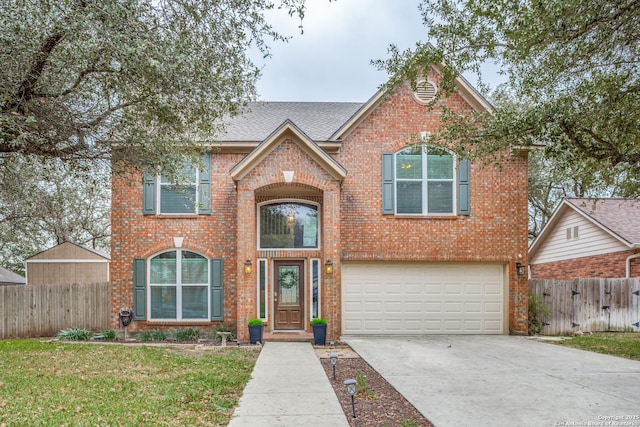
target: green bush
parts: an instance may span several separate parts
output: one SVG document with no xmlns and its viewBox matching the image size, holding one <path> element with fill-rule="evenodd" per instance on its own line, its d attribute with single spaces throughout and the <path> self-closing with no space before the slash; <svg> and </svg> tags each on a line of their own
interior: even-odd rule
<svg viewBox="0 0 640 427">
<path fill-rule="evenodd" d="M 190 342 L 197 341 L 200 337 L 200 331 L 197 329 L 189 328 L 181 329 L 176 331 L 175 335 L 176 341 L 181 342 Z"/>
<path fill-rule="evenodd" d="M 535 335 L 541 333 L 544 327 L 542 318 L 551 314 L 550 310 L 544 304 L 543 296 L 529 292 L 528 301 L 528 335 Z"/>
<path fill-rule="evenodd" d="M 164 341 L 168 338 L 168 333 L 163 331 L 143 331 L 136 334 L 137 338 L 141 341 L 145 342 L 156 341 Z"/>
<path fill-rule="evenodd" d="M 263 326 L 263 322 L 261 319 L 255 318 L 249 319 L 248 326 Z"/>
<path fill-rule="evenodd" d="M 86 341 L 91 339 L 93 334 L 89 330 L 77 328 L 68 329 L 62 330 L 57 334 L 60 339 L 72 341 Z"/>
<path fill-rule="evenodd" d="M 311 324 L 314 325 L 325 325 L 327 324 L 327 320 L 323 318 L 314 318 L 311 320 Z"/>
<path fill-rule="evenodd" d="M 115 330 L 111 329 L 108 330 L 104 331 L 103 331 L 101 335 L 103 336 L 105 340 L 109 341 L 113 341 L 117 339 L 117 333 Z"/>
</svg>

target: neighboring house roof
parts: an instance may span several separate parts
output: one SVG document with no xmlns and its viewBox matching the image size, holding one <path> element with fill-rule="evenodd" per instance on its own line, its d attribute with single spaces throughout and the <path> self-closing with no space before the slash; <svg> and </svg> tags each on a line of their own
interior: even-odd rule
<svg viewBox="0 0 640 427">
<path fill-rule="evenodd" d="M 529 249 L 529 259 L 532 260 L 536 254 L 540 250 L 559 222 L 569 211 L 575 212 L 591 223 L 603 232 L 621 243 L 629 249 L 640 248 L 640 201 L 631 199 L 599 199 L 567 198 L 562 201 Z"/>
<path fill-rule="evenodd" d="M 71 242 L 64 242 L 60 244 L 53 247 L 40 252 L 26 259 L 27 262 L 36 260 L 41 259 L 49 259 L 46 255 L 54 254 L 66 246 L 70 245 L 80 249 L 82 251 L 86 251 L 97 256 L 106 260 L 110 260 L 110 255 L 102 251 L 90 248 L 85 247 Z"/>
<path fill-rule="evenodd" d="M 0 267 L 0 285 L 26 285 L 26 279 L 23 277 L 11 271 L 4 268 Z"/>
</svg>

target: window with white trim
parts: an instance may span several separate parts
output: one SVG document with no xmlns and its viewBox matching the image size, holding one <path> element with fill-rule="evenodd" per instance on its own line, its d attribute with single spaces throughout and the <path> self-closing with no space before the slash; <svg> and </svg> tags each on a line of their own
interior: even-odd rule
<svg viewBox="0 0 640 427">
<path fill-rule="evenodd" d="M 196 208 L 198 204 L 198 174 L 196 168 L 192 166 L 184 166 L 176 177 L 169 176 L 165 174 L 160 175 L 159 180 L 159 210 L 161 214 L 174 214 L 197 213 Z"/>
<path fill-rule="evenodd" d="M 394 157 L 395 191 L 395 206 L 397 214 L 432 215 L 453 215 L 456 211 L 455 179 L 456 163 L 455 156 L 443 148 L 429 145 L 416 145 L 397 152 Z"/>
<path fill-rule="evenodd" d="M 210 318 L 209 269 L 209 259 L 192 251 L 177 249 L 158 254 L 149 260 L 149 282 L 148 303 L 150 320 L 201 320 Z"/>
</svg>

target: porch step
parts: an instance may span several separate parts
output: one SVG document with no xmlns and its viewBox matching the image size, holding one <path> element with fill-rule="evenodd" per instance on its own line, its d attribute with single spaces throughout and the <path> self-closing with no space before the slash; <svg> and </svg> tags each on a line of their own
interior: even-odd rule
<svg viewBox="0 0 640 427">
<path fill-rule="evenodd" d="M 275 342 L 313 342 L 313 333 L 302 331 L 273 332 L 266 332 L 266 330 L 263 334 L 263 339 L 266 343 L 268 341 Z"/>
</svg>

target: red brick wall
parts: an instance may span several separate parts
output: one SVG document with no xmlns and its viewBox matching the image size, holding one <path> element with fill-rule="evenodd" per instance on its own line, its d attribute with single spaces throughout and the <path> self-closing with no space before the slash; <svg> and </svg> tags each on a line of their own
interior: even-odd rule
<svg viewBox="0 0 640 427">
<path fill-rule="evenodd" d="M 524 333 L 527 328 L 527 276 L 517 276 L 514 271 L 515 262 L 527 263 L 527 157 L 510 157 L 501 169 L 488 165 L 472 164 L 470 180 L 470 216 L 431 217 L 382 215 L 381 164 L 382 154 L 395 152 L 403 148 L 424 130 L 435 134 L 439 124 L 440 114 L 438 110 L 431 112 L 414 100 L 409 86 L 405 85 L 394 95 L 380 105 L 355 131 L 346 138 L 337 158 L 349 171 L 344 183 L 341 198 L 341 256 L 343 261 L 365 261 L 369 260 L 451 262 L 483 261 L 502 262 L 509 265 L 509 322 L 511 332 Z M 454 96 L 446 102 L 453 109 L 464 110 L 470 108 L 460 96 Z"/>
<path fill-rule="evenodd" d="M 212 215 L 191 217 L 142 216 L 142 189 L 140 177 L 113 176 L 111 276 L 113 326 L 118 325 L 117 311 L 123 306 L 132 306 L 133 258 L 146 258 L 160 251 L 174 247 L 173 237 L 184 237 L 183 248 L 199 252 L 209 258 L 224 258 L 225 325 L 237 330 L 240 339 L 247 339 L 246 321 L 256 313 L 256 275 L 244 276 L 243 269 L 244 259 L 268 258 L 313 257 L 334 262 L 334 275 L 322 279 L 322 316 L 328 319 L 328 340 L 336 340 L 340 335 L 341 291 L 340 262 L 346 260 L 425 261 L 432 262 L 452 261 L 501 262 L 508 266 L 509 329 L 515 333 L 527 332 L 527 279 L 515 274 L 515 261 L 526 263 L 527 249 L 527 160 L 523 157 L 511 157 L 500 169 L 473 163 L 471 170 L 471 215 L 460 217 L 399 217 L 381 214 L 381 153 L 398 151 L 422 131 L 436 131 L 440 115 L 415 102 L 408 86 L 403 86 L 397 93 L 386 100 L 346 138 L 340 151 L 335 157 L 349 172 L 343 184 L 332 177 L 291 141 L 285 141 L 235 185 L 228 171 L 246 155 L 214 153 L 212 161 Z M 312 199 L 321 203 L 321 248 L 314 251 L 258 251 L 256 243 L 256 202 L 273 198 L 279 187 L 285 185 L 282 170 L 295 170 L 294 185 L 313 193 Z M 470 109 L 461 97 L 453 96 L 448 102 L 450 107 L 461 110 Z M 162 325 L 135 321 L 129 330 L 155 329 Z M 219 323 L 203 322 L 201 329 L 214 329 Z M 167 328 L 180 326 L 172 322 Z"/>
<path fill-rule="evenodd" d="M 584 257 L 568 260 L 530 265 L 531 277 L 535 279 L 543 279 L 570 280 L 580 278 L 621 278 L 626 277 L 626 258 L 634 254 L 634 250 L 618 252 L 594 256 Z M 640 258 L 631 259 L 631 266 L 630 277 L 636 277 L 640 276 Z"/>
</svg>

